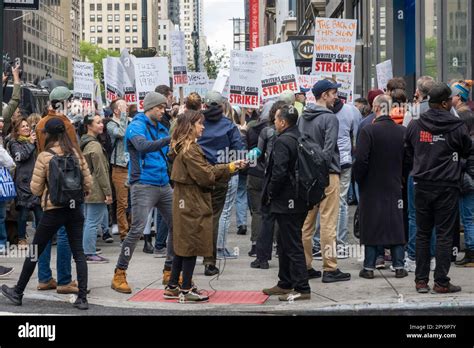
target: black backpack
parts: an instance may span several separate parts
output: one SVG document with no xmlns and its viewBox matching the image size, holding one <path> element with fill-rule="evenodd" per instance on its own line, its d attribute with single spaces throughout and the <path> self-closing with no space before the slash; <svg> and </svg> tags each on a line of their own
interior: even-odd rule
<svg viewBox="0 0 474 348">
<path fill-rule="evenodd" d="M 312 208 L 321 202 L 325 197 L 325 190 L 329 185 L 329 162 L 321 147 L 306 136 L 302 136 L 296 139 L 298 143 L 298 159 L 296 162 L 295 178 L 296 193 L 299 198 L 306 202 L 308 208 Z"/>
<path fill-rule="evenodd" d="M 51 149 L 47 151 L 53 155 L 53 156 L 49 163 L 49 174 L 47 183 L 48 191 L 48 198 L 54 206 L 62 207 L 79 208 L 79 205 L 84 202 L 83 181 L 83 177 L 79 162 L 77 158 L 71 154 L 60 156 Z"/>
</svg>

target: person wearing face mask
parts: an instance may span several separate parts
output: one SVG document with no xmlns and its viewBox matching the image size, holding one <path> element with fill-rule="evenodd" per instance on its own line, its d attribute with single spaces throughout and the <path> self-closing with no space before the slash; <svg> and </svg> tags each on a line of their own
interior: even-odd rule
<svg viewBox="0 0 474 348">
<path fill-rule="evenodd" d="M 160 122 L 164 114 L 167 103 L 166 97 L 156 92 L 149 92 L 144 99 L 144 112 L 138 113 L 130 123 L 125 134 L 126 149 L 129 154 L 129 178 L 131 195 L 132 221 L 130 230 L 122 245 L 121 252 L 118 259 L 112 283 L 112 289 L 122 293 L 131 293 L 131 289 L 126 280 L 126 272 L 136 246 L 145 228 L 149 212 L 156 206 L 169 228 L 167 255 L 165 265 L 171 269 L 172 259 L 174 255 L 172 245 L 172 206 L 173 194 L 170 184 L 166 154 L 170 139 L 167 128 L 163 126 Z"/>
<path fill-rule="evenodd" d="M 429 284 L 430 261 L 430 239 L 434 226 L 436 234 L 436 265 L 433 291 L 437 293 L 451 293 L 461 291 L 461 287 L 451 284 L 448 275 L 451 263 L 451 257 L 453 242 L 453 233 L 459 214 L 459 206 L 461 175 L 461 158 L 468 158 L 472 144 L 468 130 L 463 120 L 455 117 L 450 113 L 454 93 L 449 86 L 443 83 L 436 83 L 429 93 L 429 110 L 420 116 L 419 120 L 414 120 L 408 125 L 405 142 L 408 158 L 413 161 L 413 168 L 411 174 L 414 179 L 417 230 L 416 239 L 416 262 L 415 279 L 417 293 L 428 293 L 430 289 Z"/>
<path fill-rule="evenodd" d="M 96 245 L 98 228 L 103 222 L 106 229 L 108 228 L 108 214 L 107 205 L 112 204 L 112 192 L 109 177 L 109 165 L 105 150 L 97 139 L 98 135 L 103 133 L 104 126 L 100 115 L 87 115 L 84 119 L 84 129 L 88 132 L 81 137 L 81 149 L 87 161 L 93 180 L 93 186 L 90 194 L 86 199 L 84 206 L 85 218 L 83 237 L 84 252 L 87 258 L 87 263 L 107 263 L 110 261 L 97 254 Z M 108 231 L 103 231 L 103 235 L 108 234 Z"/>
</svg>

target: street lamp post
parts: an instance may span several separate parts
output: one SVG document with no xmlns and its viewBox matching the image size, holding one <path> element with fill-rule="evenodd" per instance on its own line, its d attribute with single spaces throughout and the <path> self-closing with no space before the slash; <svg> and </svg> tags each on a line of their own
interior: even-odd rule
<svg viewBox="0 0 474 348">
<path fill-rule="evenodd" d="M 194 48 L 194 52 L 195 70 L 197 72 L 199 72 L 199 34 L 196 29 L 196 27 L 194 27 L 194 30 L 191 35 L 193 42 Z"/>
</svg>

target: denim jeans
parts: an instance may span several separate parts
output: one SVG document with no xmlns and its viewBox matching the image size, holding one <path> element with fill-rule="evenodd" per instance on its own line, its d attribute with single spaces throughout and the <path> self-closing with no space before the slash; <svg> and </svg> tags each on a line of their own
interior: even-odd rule
<svg viewBox="0 0 474 348">
<path fill-rule="evenodd" d="M 56 262 L 57 276 L 57 282 L 59 286 L 67 285 L 72 282 L 71 259 L 72 256 L 67 234 L 64 226 L 61 226 L 57 232 L 57 258 Z M 38 279 L 40 283 L 46 283 L 53 278 L 52 275 L 52 271 L 50 267 L 52 245 L 50 240 L 38 260 Z"/>
<path fill-rule="evenodd" d="M 17 224 L 18 222 L 18 236 L 20 240 L 25 239 L 26 239 L 26 231 L 28 215 L 30 209 L 21 206 L 19 208 Z M 38 225 L 43 213 L 41 206 L 37 205 L 39 206 L 34 206 L 33 211 L 35 218 L 35 224 Z"/>
<path fill-rule="evenodd" d="M 145 235 L 151 234 L 151 229 L 152 223 L 154 224 L 156 233 L 155 242 L 155 249 L 161 249 L 167 246 L 167 243 L 166 243 L 168 235 L 168 227 L 166 223 L 159 212 L 157 208 L 153 208 L 150 212 L 148 216 L 146 226 L 143 233 Z"/>
<path fill-rule="evenodd" d="M 375 270 L 376 260 L 378 253 L 378 246 L 372 246 L 364 245 L 365 254 L 364 265 L 364 269 L 369 270 Z M 404 269 L 404 245 L 392 245 L 390 247 L 392 259 L 392 264 L 395 269 Z"/>
<path fill-rule="evenodd" d="M 464 232 L 465 244 L 466 250 L 474 251 L 474 220 L 473 222 L 474 216 L 474 192 L 469 192 L 461 197 L 460 206 L 461 220 L 464 226 Z"/>
<path fill-rule="evenodd" d="M 167 256 L 165 262 L 165 266 L 171 270 L 172 261 L 174 256 L 172 228 L 172 208 L 173 192 L 170 185 L 158 186 L 146 185 L 138 183 L 132 185 L 130 190 L 131 194 L 132 224 L 129 232 L 126 238 L 123 242 L 120 254 L 117 263 L 117 269 L 127 270 L 135 249 L 145 228 L 148 216 L 151 210 L 156 207 L 169 227 L 167 246 Z"/>
<path fill-rule="evenodd" d="M 0 201 L 0 250 L 1 250 L 5 249 L 7 240 L 7 235 L 6 228 L 5 224 L 6 214 L 7 201 Z"/>
<path fill-rule="evenodd" d="M 238 184 L 236 202 L 235 207 L 236 205 L 236 220 L 237 226 L 246 226 L 247 224 L 248 197 L 247 194 L 247 175 L 238 174 Z"/>
<path fill-rule="evenodd" d="M 408 209 L 408 235 L 407 252 L 409 259 L 414 261 L 416 258 L 416 236 L 417 232 L 416 217 L 416 211 L 414 191 L 414 180 L 412 176 L 409 176 L 408 179 L 407 189 Z M 433 230 L 430 243 L 430 251 L 431 257 L 435 257 L 436 239 L 436 234 L 434 228 Z"/>
<path fill-rule="evenodd" d="M 227 234 L 230 227 L 230 222 L 232 209 L 236 200 L 237 193 L 239 184 L 239 176 L 235 175 L 230 179 L 223 210 L 219 220 L 219 226 L 217 244 L 217 249 L 224 249 L 226 246 Z"/>
<path fill-rule="evenodd" d="M 347 169 L 342 169 L 340 177 L 340 187 L 339 212 L 337 228 L 337 245 L 341 244 L 343 245 L 347 244 L 348 226 L 348 211 L 347 196 L 349 188 L 351 181 L 351 168 L 345 168 Z"/>
<path fill-rule="evenodd" d="M 84 214 L 85 218 L 83 236 L 83 244 L 84 252 L 86 256 L 92 255 L 96 255 L 96 246 L 98 231 L 99 226 L 103 225 L 108 226 L 108 211 L 106 203 L 85 203 L 84 206 Z"/>
<path fill-rule="evenodd" d="M 316 231 L 313 238 L 313 249 L 318 251 L 321 249 L 320 242 L 320 217 L 319 212 L 316 221 Z"/>
</svg>

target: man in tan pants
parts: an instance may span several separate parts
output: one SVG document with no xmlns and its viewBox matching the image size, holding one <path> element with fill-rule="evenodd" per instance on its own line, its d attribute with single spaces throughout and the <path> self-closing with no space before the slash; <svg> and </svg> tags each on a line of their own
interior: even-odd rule
<svg viewBox="0 0 474 348">
<path fill-rule="evenodd" d="M 313 86 L 312 91 L 316 99 L 316 105 L 308 105 L 299 120 L 298 125 L 300 132 L 308 137 L 322 148 L 330 165 L 330 185 L 325 189 L 326 198 L 317 206 L 309 212 L 302 229 L 302 236 L 308 273 L 308 277 L 312 279 L 321 277 L 321 272 L 312 269 L 312 242 L 315 231 L 316 220 L 318 212 L 320 213 L 321 237 L 321 248 L 323 259 L 323 269 L 322 282 L 327 283 L 350 280 L 351 275 L 340 271 L 337 267 L 336 236 L 339 209 L 340 189 L 340 158 L 337 144 L 339 125 L 337 117 L 330 109 L 334 104 L 337 97 L 337 89 L 341 86 L 330 80 L 320 80 Z"/>
</svg>

